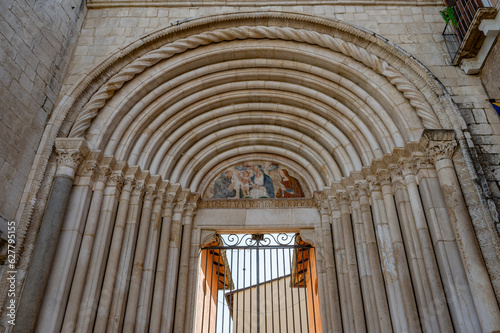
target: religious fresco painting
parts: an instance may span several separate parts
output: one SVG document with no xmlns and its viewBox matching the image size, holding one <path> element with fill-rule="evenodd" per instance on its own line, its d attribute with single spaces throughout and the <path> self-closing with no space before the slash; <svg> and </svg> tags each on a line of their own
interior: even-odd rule
<svg viewBox="0 0 500 333">
<path fill-rule="evenodd" d="M 215 177 L 205 192 L 203 197 L 206 199 L 253 199 L 298 198 L 311 197 L 310 192 L 305 183 L 302 177 L 289 168 L 276 163 L 256 161 L 242 163 L 229 167 Z"/>
</svg>

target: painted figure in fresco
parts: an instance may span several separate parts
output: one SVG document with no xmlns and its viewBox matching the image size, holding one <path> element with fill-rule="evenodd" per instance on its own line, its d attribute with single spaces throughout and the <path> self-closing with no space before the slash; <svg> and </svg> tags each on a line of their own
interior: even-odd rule
<svg viewBox="0 0 500 333">
<path fill-rule="evenodd" d="M 251 198 L 250 189 L 251 180 L 250 173 L 249 171 L 244 171 L 243 173 L 239 175 L 239 179 L 241 192 L 242 193 L 241 196 L 243 198 Z"/>
<path fill-rule="evenodd" d="M 297 179 L 289 175 L 288 171 L 285 169 L 281 169 L 279 172 L 281 179 L 280 187 L 277 192 L 276 195 L 277 198 L 286 198 L 303 197 L 305 196 L 300 183 Z"/>
<path fill-rule="evenodd" d="M 254 174 L 251 178 L 252 184 L 250 185 L 251 189 L 250 191 L 251 197 L 255 199 L 260 198 L 275 198 L 274 189 L 272 180 L 269 176 L 265 174 L 263 169 L 261 165 L 254 165 L 252 168 Z"/>
<path fill-rule="evenodd" d="M 234 185 L 232 181 L 233 176 L 234 172 L 229 169 L 221 173 L 220 177 L 215 180 L 214 187 L 214 194 L 212 198 L 231 198 L 236 196 L 236 190 L 234 189 Z"/>
</svg>

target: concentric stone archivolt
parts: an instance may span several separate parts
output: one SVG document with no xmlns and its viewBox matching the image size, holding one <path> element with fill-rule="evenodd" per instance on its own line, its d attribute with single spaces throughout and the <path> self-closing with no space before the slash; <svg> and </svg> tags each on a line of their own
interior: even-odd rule
<svg viewBox="0 0 500 333">
<path fill-rule="evenodd" d="M 234 47 L 227 45 L 228 52 L 203 52 L 156 66 L 127 85 L 127 89 L 116 94 L 99 112 L 97 124 L 92 125 L 86 133 L 86 138 L 107 155 L 116 155 L 120 159 L 125 159 L 132 165 L 138 163 L 144 167 L 150 164 L 151 155 L 165 139 L 173 124 L 215 109 L 245 103 L 265 103 L 290 105 L 320 115 L 336 124 L 352 123 L 357 129 L 347 128 L 343 130 L 360 153 L 363 164 L 367 165 L 372 158 L 391 152 L 394 146 L 402 146 L 405 141 L 418 139 L 421 133 L 415 130 L 422 127 L 421 122 L 409 104 L 402 105 L 403 96 L 388 95 L 380 85 L 360 87 L 355 82 L 370 81 L 369 77 L 355 71 L 347 72 L 356 61 L 352 60 L 344 64 L 337 59 L 328 62 L 326 58 L 309 55 L 310 60 L 325 66 L 321 68 L 301 62 L 290 61 L 281 57 L 291 51 L 291 55 L 305 57 L 306 48 L 302 47 L 302 52 L 297 54 L 300 44 L 293 51 L 281 48 L 272 54 L 279 59 L 242 59 L 231 61 L 219 58 L 224 55 L 229 58 L 235 56 L 231 51 Z M 197 62 L 201 56 L 217 58 L 220 62 L 199 68 L 192 64 Z M 130 142 L 138 129 L 147 132 L 151 138 L 146 144 L 146 136 L 141 136 L 132 149 Z M 366 153 L 359 147 L 364 145 L 353 133 L 363 133 L 371 147 Z M 264 42 L 240 45 L 237 49 L 251 48 L 265 51 Z M 180 71 L 183 66 L 187 67 L 185 75 L 168 74 Z M 340 75 L 327 69 L 331 67 L 341 71 Z M 231 76 L 229 83 L 219 79 Z M 260 73 L 260 78 L 254 79 L 255 73 Z M 346 78 L 346 74 L 352 74 L 352 79 Z M 179 100 L 181 94 L 187 96 Z M 396 118 L 396 125 L 391 117 Z M 128 96 L 134 96 L 133 101 Z"/>
<path fill-rule="evenodd" d="M 71 131 L 70 137 L 79 137 L 83 136 L 90 123 L 114 92 L 119 89 L 128 81 L 138 74 L 162 60 L 169 58 L 175 55 L 200 46 L 223 41 L 252 38 L 259 39 L 263 38 L 289 40 L 318 45 L 354 58 L 387 78 L 410 102 L 422 120 L 423 125 L 427 128 L 440 128 L 441 126 L 437 118 L 421 93 L 409 80 L 397 71 L 385 61 L 380 59 L 366 50 L 346 41 L 313 31 L 299 29 L 278 27 L 267 27 L 263 26 L 257 27 L 247 26 L 243 27 L 235 27 L 207 32 L 181 39 L 148 53 L 130 64 L 112 78 L 95 93 L 80 114 Z"/>
</svg>

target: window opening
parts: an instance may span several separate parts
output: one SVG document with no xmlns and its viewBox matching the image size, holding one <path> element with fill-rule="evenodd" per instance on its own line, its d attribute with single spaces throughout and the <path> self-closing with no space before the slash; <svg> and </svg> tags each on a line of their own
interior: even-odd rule
<svg viewBox="0 0 500 333">
<path fill-rule="evenodd" d="M 216 234 L 216 240 L 202 248 L 196 333 L 225 333 L 236 332 L 240 333 L 289 332 L 321 332 L 314 248 L 302 240 L 299 234 L 281 233 L 277 234 Z"/>
</svg>

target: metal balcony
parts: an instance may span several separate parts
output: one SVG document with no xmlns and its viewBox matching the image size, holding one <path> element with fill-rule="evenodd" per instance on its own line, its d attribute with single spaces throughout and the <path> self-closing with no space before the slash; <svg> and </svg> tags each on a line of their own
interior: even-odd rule
<svg viewBox="0 0 500 333">
<path fill-rule="evenodd" d="M 483 19 L 491 19 L 495 17 L 497 10 L 493 8 L 489 0 L 449 0 L 445 1 L 448 6 L 453 8 L 453 12 L 456 22 L 451 21 L 447 23 L 442 33 L 451 61 L 454 65 L 458 65 L 462 59 L 471 58 L 475 56 L 479 50 L 484 40 L 485 36 L 479 29 L 479 25 Z"/>
</svg>

